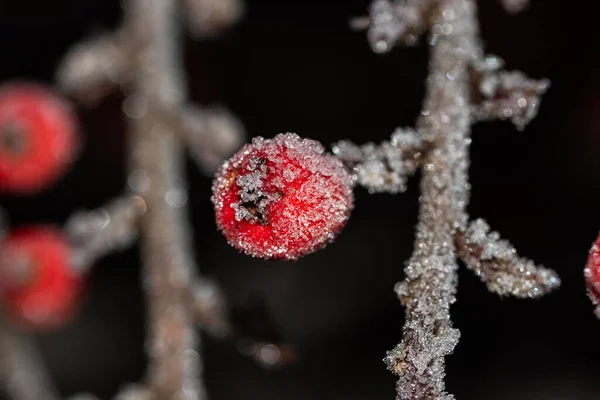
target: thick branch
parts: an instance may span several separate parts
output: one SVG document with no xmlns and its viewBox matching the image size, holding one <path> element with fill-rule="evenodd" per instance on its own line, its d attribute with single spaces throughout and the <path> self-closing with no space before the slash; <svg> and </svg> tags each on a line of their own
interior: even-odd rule
<svg viewBox="0 0 600 400">
<path fill-rule="evenodd" d="M 192 257 L 191 236 L 188 227 L 186 205 L 187 194 L 183 178 L 183 148 L 172 126 L 170 115 L 174 115 L 185 100 L 183 83 L 178 62 L 176 0 L 129 0 L 128 17 L 135 34 L 146 38 L 147 47 L 138 61 L 136 78 L 130 88 L 148 104 L 146 113 L 130 120 L 130 139 L 131 173 L 142 179 L 132 185 L 132 190 L 146 201 L 147 209 L 141 221 L 142 257 L 148 306 L 148 346 L 150 362 L 147 379 L 153 394 L 153 399 L 204 399 L 204 389 L 199 377 L 200 359 L 195 349 L 199 339 L 193 327 L 193 319 L 185 300 L 184 292 L 194 268 Z"/>
<path fill-rule="evenodd" d="M 451 25 L 446 34 L 438 37 L 435 45 L 432 49 L 426 99 L 417 127 L 419 131 L 428 133 L 434 146 L 424 160 L 419 221 L 417 226 L 415 250 L 405 270 L 406 278 L 396 289 L 406 309 L 406 320 L 401 344 L 386 357 L 389 368 L 398 374 L 397 400 L 440 399 L 453 399 L 452 395 L 446 394 L 444 384 L 444 357 L 452 352 L 459 338 L 459 332 L 452 327 L 448 308 L 455 300 L 458 267 L 455 259 L 454 234 L 456 228 L 464 224 L 467 218 L 465 210 L 469 195 L 469 186 L 467 179 L 469 133 L 472 120 L 469 105 L 468 55 L 480 52 L 474 3 L 470 0 L 450 0 L 440 2 L 437 15 Z"/>
</svg>

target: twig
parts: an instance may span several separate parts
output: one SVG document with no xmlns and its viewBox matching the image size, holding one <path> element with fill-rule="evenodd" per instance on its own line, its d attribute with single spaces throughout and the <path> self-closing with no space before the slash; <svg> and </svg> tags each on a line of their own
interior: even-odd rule
<svg viewBox="0 0 600 400">
<path fill-rule="evenodd" d="M 23 332 L 17 332 L 0 319 L 0 361 L 0 379 L 3 387 L 6 392 L 11 398 L 21 400 L 58 400 L 59 396 L 44 368 L 35 348 Z"/>
</svg>

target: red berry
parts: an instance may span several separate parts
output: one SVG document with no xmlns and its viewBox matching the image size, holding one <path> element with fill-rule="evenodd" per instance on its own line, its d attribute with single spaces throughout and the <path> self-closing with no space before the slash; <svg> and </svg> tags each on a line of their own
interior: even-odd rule
<svg viewBox="0 0 600 400">
<path fill-rule="evenodd" d="M 588 294 L 594 304 L 599 306 L 599 313 L 600 311 L 600 236 L 599 236 L 590 250 L 584 273 Z"/>
<path fill-rule="evenodd" d="M 353 205 L 352 179 L 340 160 L 324 152 L 323 146 L 316 141 L 300 138 L 295 133 L 278 134 L 274 139 L 254 138 L 251 145 L 245 146 L 222 166 L 213 184 L 213 199 L 217 224 L 231 245 L 252 256 L 264 258 L 295 259 L 323 247 L 337 235 L 345 225 Z"/>
<path fill-rule="evenodd" d="M 0 189 L 7 192 L 30 193 L 38 191 L 57 180 L 66 170 L 76 156 L 79 145 L 75 118 L 67 103 L 43 86 L 31 84 L 8 84 L 0 88 Z"/>
<path fill-rule="evenodd" d="M 68 242 L 59 230 L 53 228 L 40 226 L 32 226 L 18 229 L 8 234 L 0 243 L 0 300 L 5 311 L 15 323 L 31 330 L 49 330 L 57 328 L 67 322 L 77 312 L 79 296 L 82 290 L 82 279 L 71 267 L 71 251 Z"/>
</svg>

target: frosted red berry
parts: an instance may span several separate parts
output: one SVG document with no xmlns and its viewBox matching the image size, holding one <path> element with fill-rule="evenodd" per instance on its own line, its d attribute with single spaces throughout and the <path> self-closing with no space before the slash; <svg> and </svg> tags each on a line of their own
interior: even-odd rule
<svg viewBox="0 0 600 400">
<path fill-rule="evenodd" d="M 274 139 L 255 138 L 221 167 L 213 184 L 213 200 L 217 224 L 231 245 L 252 256 L 264 258 L 287 259 L 296 259 L 323 247 L 343 229 L 353 205 L 352 179 L 340 160 L 326 153 L 322 145 L 315 141 L 301 138 L 294 133 L 278 134 Z"/>
<path fill-rule="evenodd" d="M 68 322 L 78 309 L 79 296 L 82 291 L 82 279 L 71 267 L 71 251 L 68 242 L 59 230 L 43 226 L 32 226 L 18 229 L 7 234 L 0 243 L 0 301 L 5 312 L 14 323 L 30 330 L 43 331 L 55 329 Z"/>
<path fill-rule="evenodd" d="M 588 293 L 591 299 L 594 304 L 600 306 L 600 236 L 599 236 L 590 250 L 584 273 Z"/>
<path fill-rule="evenodd" d="M 8 192 L 25 193 L 35 192 L 55 182 L 66 170 L 76 157 L 79 143 L 75 116 L 66 102 L 43 86 L 31 84 L 6 84 L 0 88 L 0 190 Z"/>
</svg>

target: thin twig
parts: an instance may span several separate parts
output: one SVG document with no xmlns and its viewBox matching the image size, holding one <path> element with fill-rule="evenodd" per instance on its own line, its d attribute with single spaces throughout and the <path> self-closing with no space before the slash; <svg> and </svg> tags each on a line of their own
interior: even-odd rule
<svg viewBox="0 0 600 400">
<path fill-rule="evenodd" d="M 59 396 L 57 392 L 45 370 L 38 354 L 30 340 L 24 333 L 16 331 L 4 321 L 0 320 L 0 372 L 0 378 L 2 386 L 6 392 L 12 399 L 25 400 L 58 400 Z"/>
</svg>

